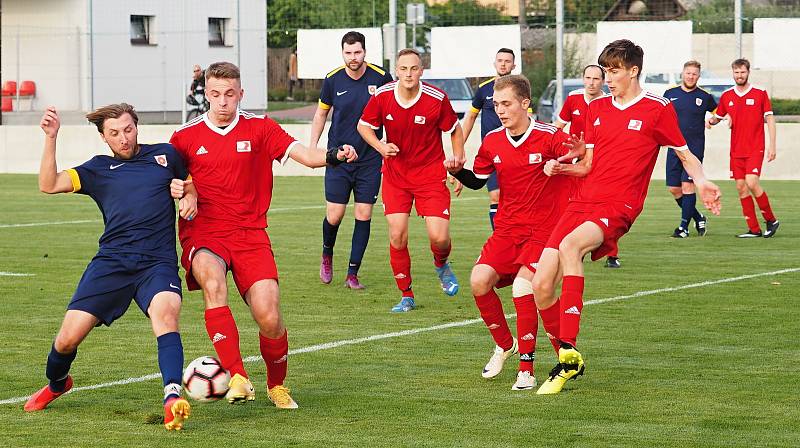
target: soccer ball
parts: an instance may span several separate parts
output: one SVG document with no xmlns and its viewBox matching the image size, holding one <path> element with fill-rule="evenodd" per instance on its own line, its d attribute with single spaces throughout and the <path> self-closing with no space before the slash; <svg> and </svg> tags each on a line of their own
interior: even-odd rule
<svg viewBox="0 0 800 448">
<path fill-rule="evenodd" d="M 194 360 L 188 365 L 183 374 L 183 384 L 188 396 L 197 401 L 204 402 L 215 401 L 224 397 L 229 388 L 230 375 L 221 365 L 216 358 L 208 356 L 204 356 Z"/>
</svg>

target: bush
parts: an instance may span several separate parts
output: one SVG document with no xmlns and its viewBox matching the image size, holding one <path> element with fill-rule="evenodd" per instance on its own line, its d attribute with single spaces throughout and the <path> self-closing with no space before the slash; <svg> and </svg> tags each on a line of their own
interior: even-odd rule
<svg viewBox="0 0 800 448">
<path fill-rule="evenodd" d="M 775 115 L 800 115 L 800 100 L 796 99 L 781 99 L 773 98 L 772 100 L 771 98 L 772 108 Z"/>
</svg>

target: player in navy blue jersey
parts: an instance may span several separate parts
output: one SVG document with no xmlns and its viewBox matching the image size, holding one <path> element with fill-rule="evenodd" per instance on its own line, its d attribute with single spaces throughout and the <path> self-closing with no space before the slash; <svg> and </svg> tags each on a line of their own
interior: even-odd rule
<svg viewBox="0 0 800 448">
<path fill-rule="evenodd" d="M 46 135 L 39 175 L 39 189 L 48 194 L 73 192 L 87 195 L 93 199 L 102 213 L 105 229 L 99 241 L 99 250 L 87 267 L 67 308 L 66 314 L 47 359 L 46 373 L 49 383 L 31 397 L 24 406 L 26 411 L 38 411 L 72 388 L 74 379 L 68 374 L 79 345 L 95 326 L 109 325 L 124 314 L 133 300 L 151 321 L 158 347 L 158 361 L 164 385 L 165 428 L 179 431 L 190 412 L 189 403 L 181 397 L 181 380 L 183 365 L 183 348 L 178 329 L 178 321 L 181 304 L 181 282 L 178 272 L 175 244 L 175 208 L 169 185 L 174 178 L 186 179 L 187 171 L 181 158 L 170 144 L 139 145 L 137 141 L 137 116 L 132 106 L 124 103 L 102 107 L 86 115 L 88 120 L 96 125 L 102 139 L 111 149 L 113 156 L 99 154 L 80 166 L 58 172 L 55 153 L 60 120 L 54 107 L 47 108 L 40 125 Z M 191 194 L 180 201 L 181 216 L 189 220 L 196 215 L 196 196 Z"/>
<path fill-rule="evenodd" d="M 705 136 L 705 129 L 711 126 L 706 123 L 706 114 L 714 111 L 718 105 L 712 95 L 696 85 L 700 77 L 701 64 L 693 59 L 684 64 L 681 85 L 667 90 L 663 96 L 670 100 L 678 116 L 680 130 L 686 140 L 689 150 L 702 162 L 704 154 Z M 689 236 L 689 223 L 693 218 L 698 236 L 704 236 L 706 232 L 707 218 L 696 209 L 696 196 L 693 182 L 675 153 L 674 149 L 670 148 L 667 153 L 666 168 L 666 184 L 681 209 L 681 218 L 679 226 L 673 231 L 672 238 L 685 238 Z"/>
<path fill-rule="evenodd" d="M 493 100 L 494 85 L 497 78 L 510 74 L 515 67 L 515 56 L 513 50 L 506 48 L 500 48 L 496 54 L 494 66 L 497 76 L 481 83 L 473 98 L 471 109 L 466 112 L 462 123 L 465 142 L 467 139 L 480 112 L 481 118 L 481 142 L 487 133 L 502 126 L 500 119 L 494 109 Z M 496 173 L 492 173 L 486 184 L 490 199 L 489 218 L 493 230 L 494 228 L 494 217 L 497 211 L 499 200 L 499 186 L 497 180 Z"/>
<path fill-rule="evenodd" d="M 348 144 L 354 146 L 359 157 L 355 163 L 342 165 L 334 169 L 326 169 L 325 178 L 326 213 L 322 223 L 323 246 L 319 277 L 323 283 L 331 283 L 333 275 L 333 251 L 339 227 L 352 192 L 355 204 L 354 211 L 355 221 L 351 246 L 351 252 L 345 286 L 352 289 L 364 289 L 357 276 L 369 239 L 372 210 L 380 188 L 382 156 L 365 143 L 356 128 L 365 106 L 377 88 L 394 79 L 382 68 L 365 62 L 366 50 L 364 34 L 354 31 L 344 34 L 341 42 L 344 65 L 328 73 L 323 82 L 318 106 L 312 125 L 310 147 L 315 148 L 323 131 L 328 114 L 333 109 L 332 121 L 328 134 L 328 148 Z M 378 139 L 382 137 L 381 130 L 377 130 Z"/>
</svg>

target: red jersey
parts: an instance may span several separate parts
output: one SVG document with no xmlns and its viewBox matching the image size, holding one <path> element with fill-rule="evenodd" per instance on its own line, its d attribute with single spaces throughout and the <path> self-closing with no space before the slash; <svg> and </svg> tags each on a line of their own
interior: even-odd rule
<svg viewBox="0 0 800 448">
<path fill-rule="evenodd" d="M 546 162 L 566 154 L 568 149 L 562 144 L 568 140 L 568 135 L 551 125 L 531 120 L 526 133 L 516 142 L 506 128 L 500 128 L 489 132 L 484 138 L 472 167 L 477 178 L 488 178 L 491 173 L 496 171 L 500 193 L 498 210 L 494 219 L 495 231 L 522 237 L 531 237 L 545 243 L 566 205 L 572 183 L 567 175 L 547 176 L 543 169 Z"/>
<path fill-rule="evenodd" d="M 731 145 L 730 154 L 732 158 L 746 158 L 753 154 L 765 151 L 765 143 L 764 120 L 766 116 L 772 114 L 771 102 L 765 89 L 750 85 L 744 93 L 740 93 L 735 87 L 728 89 L 721 95 L 719 103 L 715 113 L 716 117 L 723 118 L 728 114 L 732 121 L 731 134 Z"/>
<path fill-rule="evenodd" d="M 578 89 L 569 93 L 556 120 L 565 125 L 568 123 L 570 124 L 569 135 L 576 135 L 580 136 L 580 132 L 585 132 L 585 118 L 588 111 L 589 101 L 586 96 L 584 89 Z"/>
<path fill-rule="evenodd" d="M 612 96 L 605 96 L 592 101 L 589 106 L 586 123 L 585 139 L 587 148 L 593 148 L 592 168 L 574 202 L 592 204 L 611 202 L 620 202 L 637 213 L 641 211 L 660 146 L 667 146 L 680 150 L 688 149 L 679 127 L 676 113 L 669 100 L 643 90 L 635 99 L 623 105 L 616 102 Z"/>
<path fill-rule="evenodd" d="M 264 229 L 267 225 L 266 216 L 271 200 L 273 181 L 272 160 L 285 161 L 296 140 L 285 132 L 276 122 L 266 117 L 239 111 L 233 122 L 222 130 L 210 122 L 207 113 L 189 122 L 175 131 L 170 141 L 184 159 L 198 193 L 198 214 L 195 225 L 234 227 Z"/>
<path fill-rule="evenodd" d="M 443 163 L 445 156 L 442 143 L 442 132 L 452 132 L 458 123 L 458 119 L 446 94 L 442 91 L 426 83 L 421 83 L 417 97 L 408 104 L 401 104 L 397 91 L 398 82 L 390 82 L 379 88 L 367 104 L 359 123 L 377 129 L 383 126 L 387 142 L 395 144 L 400 150 L 396 156 L 384 159 L 382 171 L 385 178 L 401 189 L 445 181 L 446 173 Z"/>
</svg>

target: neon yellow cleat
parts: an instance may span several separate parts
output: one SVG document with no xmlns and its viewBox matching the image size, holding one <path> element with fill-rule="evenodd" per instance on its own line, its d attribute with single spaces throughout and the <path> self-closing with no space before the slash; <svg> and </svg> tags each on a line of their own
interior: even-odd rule
<svg viewBox="0 0 800 448">
<path fill-rule="evenodd" d="M 548 378 L 537 391 L 537 395 L 552 394 L 556 394 L 560 392 L 567 381 L 574 378 L 583 375 L 585 368 L 584 362 L 581 354 L 573 347 L 566 347 L 562 346 L 559 350 L 559 363 L 552 369 Z"/>
<path fill-rule="evenodd" d="M 230 404 L 239 403 L 243 404 L 249 401 L 255 400 L 255 390 L 250 380 L 237 373 L 231 379 L 229 383 L 229 389 L 226 394 L 226 398 Z"/>
<path fill-rule="evenodd" d="M 268 390 L 268 395 L 270 400 L 274 403 L 277 408 L 282 409 L 297 409 L 299 406 L 292 398 L 289 394 L 290 390 L 282 385 L 277 385 Z"/>
<path fill-rule="evenodd" d="M 183 398 L 172 398 L 165 403 L 164 407 L 165 411 L 164 424 L 165 428 L 169 431 L 173 430 L 178 431 L 182 430 L 184 421 L 190 416 L 191 411 L 191 407 L 187 400 Z"/>
</svg>

